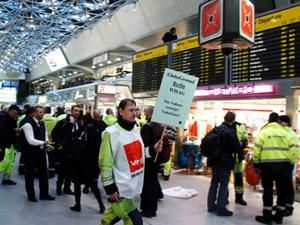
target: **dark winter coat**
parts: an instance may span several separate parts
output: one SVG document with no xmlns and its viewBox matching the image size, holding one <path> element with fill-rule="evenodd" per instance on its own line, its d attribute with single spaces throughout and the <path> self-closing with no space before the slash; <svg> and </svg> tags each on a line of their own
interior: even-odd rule
<svg viewBox="0 0 300 225">
<path fill-rule="evenodd" d="M 86 152 L 85 150 L 86 156 L 86 175 L 88 180 L 94 180 L 98 178 L 100 172 L 98 163 L 99 153 L 101 143 L 102 139 L 102 132 L 106 129 L 107 125 L 102 121 L 98 122 L 94 121 L 89 123 L 86 126 L 87 137 L 86 142 Z"/>
<path fill-rule="evenodd" d="M 231 170 L 233 169 L 235 161 L 235 155 L 238 155 L 241 150 L 240 145 L 240 143 L 237 137 L 235 128 L 235 124 L 231 125 L 225 122 L 224 121 L 221 125 L 221 130 L 223 130 L 221 140 L 222 153 L 221 154 L 218 158 L 208 158 L 207 161 L 208 166 L 212 167 L 215 166 Z"/>
<path fill-rule="evenodd" d="M 17 128 L 17 121 L 9 116 L 8 113 L 2 111 L 1 113 L 0 111 L 0 147 L 4 152 L 5 148 L 12 146 L 10 145 L 16 145 L 16 133 L 15 128 Z"/>
</svg>

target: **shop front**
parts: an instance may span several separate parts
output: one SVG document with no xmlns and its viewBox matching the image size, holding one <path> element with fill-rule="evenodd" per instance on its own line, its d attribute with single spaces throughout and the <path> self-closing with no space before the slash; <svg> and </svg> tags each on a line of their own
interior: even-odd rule
<svg viewBox="0 0 300 225">
<path fill-rule="evenodd" d="M 255 138 L 261 127 L 266 124 L 270 113 L 275 112 L 281 115 L 289 115 L 292 119 L 292 125 L 299 135 L 300 129 L 299 115 L 300 111 L 299 105 L 300 91 L 292 84 L 296 82 L 292 80 L 279 81 L 261 82 L 240 84 L 236 85 L 223 85 L 198 88 L 195 93 L 194 101 L 190 111 L 189 117 L 186 124 L 186 130 L 185 134 L 187 139 L 196 137 L 199 144 L 204 136 L 215 126 L 219 125 L 223 122 L 223 118 L 227 111 L 232 111 L 236 113 L 236 121 L 247 124 L 247 130 L 249 138 L 249 144 L 248 149 L 251 153 Z M 300 161 L 295 170 L 295 187 L 297 194 L 296 199 L 300 201 Z"/>
</svg>

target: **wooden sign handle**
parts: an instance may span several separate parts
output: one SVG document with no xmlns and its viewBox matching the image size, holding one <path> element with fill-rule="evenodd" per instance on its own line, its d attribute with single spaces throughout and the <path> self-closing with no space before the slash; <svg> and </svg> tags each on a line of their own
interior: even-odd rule
<svg viewBox="0 0 300 225">
<path fill-rule="evenodd" d="M 162 142 L 165 134 L 166 128 L 166 127 L 165 125 L 160 139 L 159 138 L 159 142 Z M 157 152 L 154 160 L 154 163 L 156 163 L 159 152 Z"/>
</svg>

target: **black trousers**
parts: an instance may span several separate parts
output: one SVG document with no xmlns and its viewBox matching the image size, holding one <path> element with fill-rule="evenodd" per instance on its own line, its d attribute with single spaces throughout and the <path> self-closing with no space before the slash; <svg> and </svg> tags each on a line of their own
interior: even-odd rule
<svg viewBox="0 0 300 225">
<path fill-rule="evenodd" d="M 38 178 L 39 180 L 40 196 L 47 196 L 48 194 L 49 187 L 48 180 L 47 167 L 46 154 L 44 150 L 40 149 L 41 150 L 24 150 L 23 154 L 24 154 L 26 172 L 25 170 L 25 186 L 28 197 L 34 197 L 35 195 L 34 185 L 34 181 L 35 169 L 37 172 Z"/>
<path fill-rule="evenodd" d="M 236 194 L 240 194 L 240 195 L 244 193 L 243 177 L 243 173 L 238 172 L 234 172 L 234 184 L 235 192 Z"/>
<path fill-rule="evenodd" d="M 66 154 L 64 152 L 60 152 L 59 157 L 59 164 L 57 168 L 57 175 L 58 173 L 57 182 L 57 187 L 60 188 L 61 188 L 64 183 L 64 190 L 69 190 L 71 186 L 71 179 L 69 175 L 69 170 L 70 164 L 69 166 L 69 161 L 67 158 Z"/>
<path fill-rule="evenodd" d="M 141 195 L 141 203 L 140 207 L 142 211 L 147 212 L 153 213 L 157 211 L 157 205 L 159 197 L 160 192 L 159 190 L 160 186 L 158 178 L 158 169 L 159 171 L 158 165 L 153 162 L 153 159 L 150 158 L 145 160 L 145 165 L 144 182 L 143 189 Z"/>
<path fill-rule="evenodd" d="M 289 168 L 288 175 L 288 179 L 286 185 L 287 196 L 286 197 L 286 206 L 292 207 L 293 203 L 294 203 L 295 193 L 293 183 L 293 176 L 294 164 L 291 164 Z"/>
<path fill-rule="evenodd" d="M 102 201 L 101 194 L 98 185 L 98 180 L 95 180 L 91 181 L 91 180 L 86 183 L 91 189 L 91 190 L 95 197 L 98 203 L 99 207 L 100 210 L 104 205 Z M 81 205 L 81 183 L 77 182 L 74 182 L 75 201 L 75 204 L 79 206 Z"/>
<path fill-rule="evenodd" d="M 18 169 L 19 175 L 21 175 L 25 174 L 25 156 L 23 152 L 24 151 L 22 151 L 20 156 Z"/>
<path fill-rule="evenodd" d="M 262 168 L 261 179 L 262 185 L 264 190 L 263 195 L 263 199 L 264 209 L 268 210 L 272 210 L 273 202 L 273 187 L 275 181 L 275 183 L 277 194 L 277 206 L 281 207 L 285 207 L 286 201 L 288 194 L 287 195 L 288 190 L 287 186 L 289 171 L 285 170 L 277 170 L 265 168 L 263 170 Z"/>
<path fill-rule="evenodd" d="M 52 150 L 54 151 L 47 152 L 48 158 L 48 169 L 49 173 L 55 174 L 54 173 L 56 172 L 57 162 L 58 164 L 57 159 L 57 158 L 56 154 L 57 156 L 56 150 Z"/>
</svg>

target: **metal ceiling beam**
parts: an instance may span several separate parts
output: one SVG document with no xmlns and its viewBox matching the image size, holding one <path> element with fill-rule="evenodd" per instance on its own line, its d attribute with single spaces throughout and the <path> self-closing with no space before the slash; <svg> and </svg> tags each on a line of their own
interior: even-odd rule
<svg viewBox="0 0 300 225">
<path fill-rule="evenodd" d="M 73 38 L 78 36 L 83 31 L 87 29 L 91 29 L 96 22 L 102 18 L 110 17 L 121 7 L 126 4 L 130 4 L 137 1 L 135 0 L 45 0 L 24 0 L 20 1 L 10 0 L 2 0 L 0 3 L 0 59 L 0 72 L 16 71 L 24 73 L 36 62 L 47 54 L 60 46 L 65 44 Z"/>
</svg>

